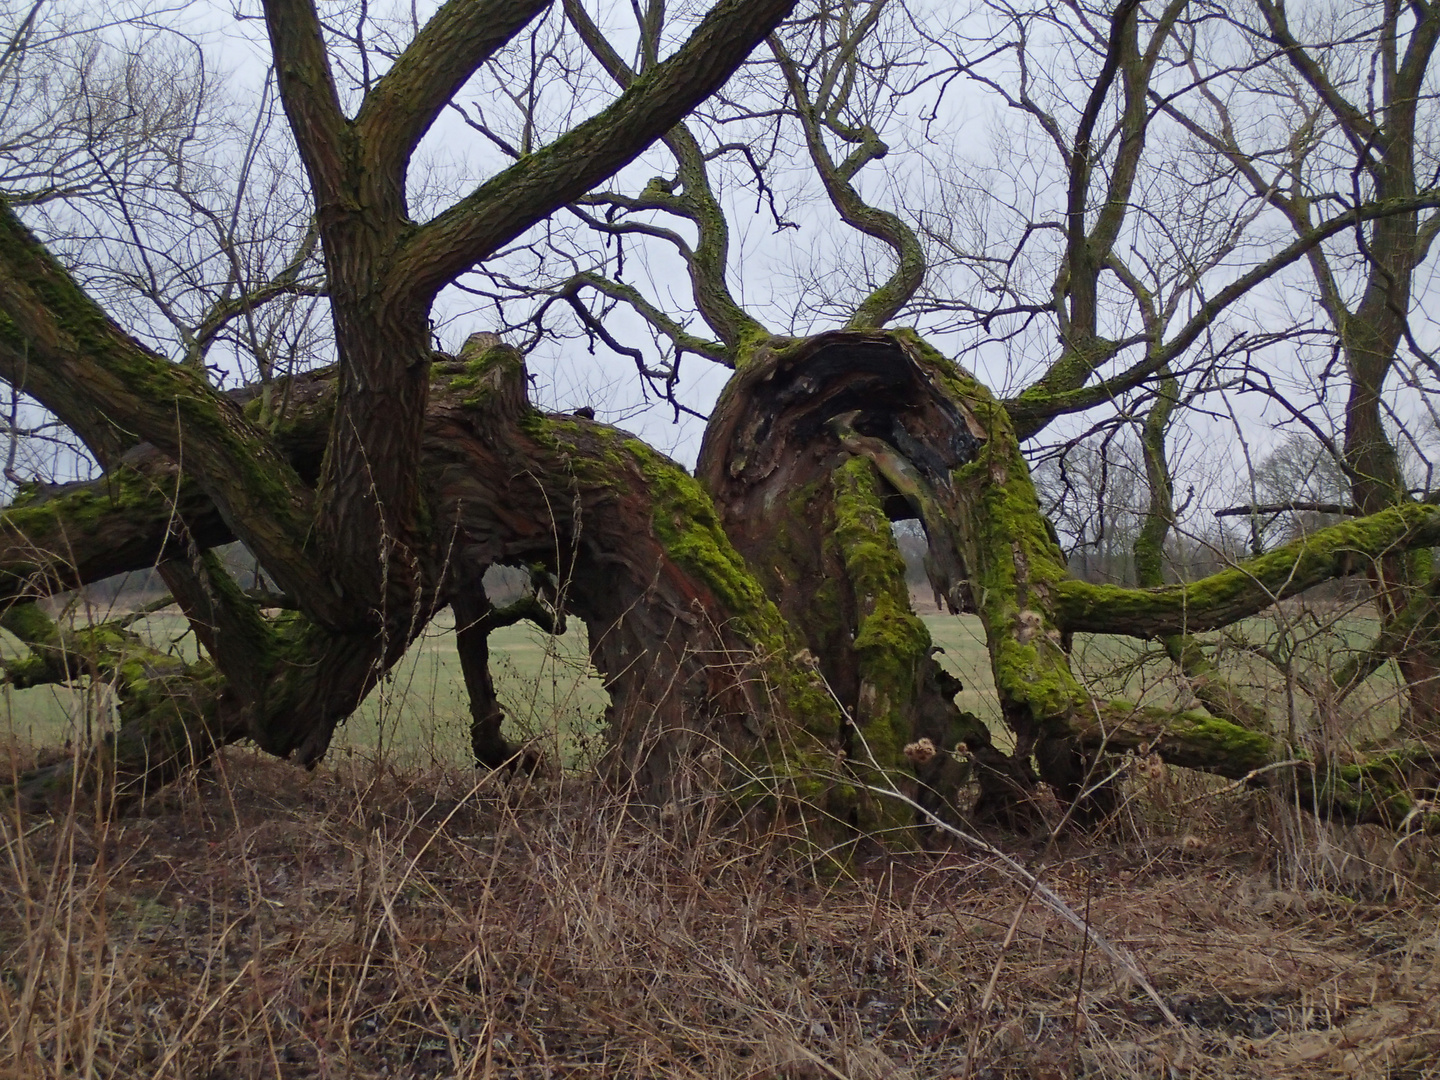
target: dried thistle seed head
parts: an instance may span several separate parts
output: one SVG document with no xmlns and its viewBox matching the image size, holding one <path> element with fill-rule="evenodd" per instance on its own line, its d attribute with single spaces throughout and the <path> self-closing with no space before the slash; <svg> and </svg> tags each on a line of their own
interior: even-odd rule
<svg viewBox="0 0 1440 1080">
<path fill-rule="evenodd" d="M 923 738 L 904 746 L 903 752 L 906 758 L 914 764 L 919 765 L 927 763 L 935 757 L 938 751 L 931 739 Z"/>
</svg>

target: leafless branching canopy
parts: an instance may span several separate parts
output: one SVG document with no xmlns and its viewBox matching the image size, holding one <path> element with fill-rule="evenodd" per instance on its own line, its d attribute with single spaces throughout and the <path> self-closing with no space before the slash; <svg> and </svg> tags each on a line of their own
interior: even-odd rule
<svg viewBox="0 0 1440 1080">
<path fill-rule="evenodd" d="M 1440 191 L 1435 55 L 1440 7 L 1183 0 L 948 4 L 895 0 L 722 0 L 705 10 L 653 1 L 450 0 L 429 10 L 265 0 L 227 28 L 261 76 L 230 79 L 195 11 L 96 17 L 37 6 L 6 10 L 0 81 L 0 374 L 9 384 L 4 626 L 30 647 L 27 679 L 61 678 L 54 659 L 77 647 L 35 600 L 119 570 L 156 565 L 204 648 L 201 662 L 126 675 L 129 637 L 90 666 L 121 685 L 117 762 L 138 791 L 219 744 L 243 738 L 308 763 L 440 608 L 454 608 L 481 763 L 511 758 L 489 669 L 488 634 L 511 621 L 585 621 L 610 697 L 608 768 L 660 803 L 681 798 L 698 759 L 813 794 L 851 828 L 895 823 L 860 792 L 899 776 L 928 808 L 952 808 L 965 782 L 980 793 L 968 810 L 1021 823 L 1039 780 L 1096 821 L 1112 808 L 1107 757 L 1131 750 L 1258 783 L 1285 782 L 1323 812 L 1395 824 L 1427 818 L 1440 744 L 1440 490 L 1433 481 L 1440 338 L 1429 316 Z M 1285 676 L 1306 700 L 1278 719 L 1236 679 L 1235 652 L 1293 674 L 1295 649 L 1244 641 L 1237 625 L 1316 587 L 1367 612 L 1367 638 L 1320 675 Z M 964 710 L 912 602 L 891 522 L 918 521 L 931 591 L 949 612 L 979 617 L 1006 739 Z M 1076 634 L 1142 640 L 1166 666 L 1170 698 L 1138 706 L 1076 674 Z M 686 426 L 694 473 L 607 423 L 653 404 Z M 1335 718 L 1378 670 L 1398 671 L 1404 708 L 1364 737 Z M 482 579 L 495 566 L 524 567 L 532 588 L 518 605 L 494 605 Z M 238 539 L 264 569 L 266 589 L 246 592 L 215 551 Z M 533 373 L 597 386 L 595 401 L 532 400 Z M 44 438 L 73 475 L 26 475 Z M 1366 744 L 1337 754 L 1336 725 Z"/>
</svg>

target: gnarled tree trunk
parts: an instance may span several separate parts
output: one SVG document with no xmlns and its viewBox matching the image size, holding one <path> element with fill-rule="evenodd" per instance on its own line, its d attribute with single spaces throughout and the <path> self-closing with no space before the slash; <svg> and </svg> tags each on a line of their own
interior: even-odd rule
<svg viewBox="0 0 1440 1080">
<path fill-rule="evenodd" d="M 528 406 L 522 358 L 513 349 L 498 347 L 436 364 L 425 428 L 421 472 L 429 532 L 419 565 L 421 578 L 436 582 L 432 600 L 401 623 L 398 643 L 355 635 L 357 647 L 345 654 L 335 633 L 315 629 L 297 612 L 255 639 L 230 614 L 241 606 L 237 585 L 214 566 L 185 564 L 175 530 L 206 546 L 231 538 L 212 509 L 177 480 L 178 500 L 155 499 L 162 479 L 176 480 L 162 456 L 150 451 L 135 454 L 123 475 L 137 497 L 98 504 L 92 484 L 47 491 L 12 509 L 6 520 L 65 537 L 65 543 L 45 552 L 16 530 L 0 559 L 11 600 L 24 600 L 103 572 L 144 567 L 157 559 L 225 678 L 195 679 L 210 697 L 193 714 L 222 711 L 227 738 L 244 736 L 279 754 L 328 745 L 331 734 L 441 606 L 453 601 L 464 630 L 462 657 L 486 744 L 476 751 L 494 765 L 503 751 L 482 636 L 489 633 L 483 575 L 493 564 L 543 567 L 563 588 L 563 606 L 587 624 L 594 660 L 610 695 L 611 775 L 657 804 L 682 798 L 702 757 L 707 783 L 745 778 L 763 789 L 776 780 L 824 791 L 840 725 L 834 701 L 814 672 L 795 658 L 802 646 L 726 537 L 703 490 L 683 469 L 622 432 L 579 418 L 545 416 Z M 329 420 L 328 374 L 302 379 L 284 429 L 304 472 Z M 92 553 L 116 532 L 128 536 L 124 560 Z M 138 716 L 116 744 L 141 745 L 146 718 Z M 94 524 L 78 536 L 63 530 L 83 506 Z M 254 655 L 283 633 L 287 651 Z M 208 753 L 216 739 L 195 739 L 196 754 Z"/>
<path fill-rule="evenodd" d="M 949 490 L 951 472 L 976 458 L 985 437 L 984 428 L 902 337 L 850 331 L 764 348 L 727 386 L 706 433 L 698 468 L 729 533 L 788 619 L 800 630 L 823 675 L 851 719 L 847 749 L 853 763 L 896 776 L 906 766 L 907 743 L 916 762 L 922 803 L 935 808 L 956 798 L 957 759 L 971 761 L 982 789 L 981 811 L 1017 816 L 1035 783 L 1024 753 L 1012 757 L 997 749 L 984 722 L 954 705 L 960 685 L 936 663 L 928 630 L 911 609 L 904 566 L 890 528 L 891 520 L 921 518 L 930 539 L 930 567 L 936 589 L 955 612 L 970 604 L 970 587 L 956 520 L 942 506 L 933 489 Z"/>
<path fill-rule="evenodd" d="M 768 791 L 778 779 L 867 830 L 909 820 L 895 802 L 856 796 L 868 786 L 910 785 L 935 810 L 955 798 L 964 760 L 979 779 L 982 813 L 1022 820 L 1038 774 L 1065 800 L 1082 797 L 1096 753 L 1138 750 L 1238 778 L 1275 761 L 1282 748 L 1269 732 L 1204 713 L 1147 709 L 1095 699 L 1070 670 L 1067 643 L 1076 630 L 1165 638 L 1224 624 L 1393 551 L 1440 544 L 1440 509 L 1414 504 L 1343 524 L 1192 585 L 1121 590 L 1072 580 L 1038 501 L 1007 413 L 980 384 L 909 333 L 844 332 L 762 346 L 725 391 L 707 435 L 697 478 L 621 431 L 578 417 L 542 415 L 526 402 L 523 360 L 512 348 L 482 345 L 434 364 L 419 465 L 425 525 L 416 568 L 430 599 L 369 637 L 318 627 L 299 611 L 268 619 L 203 550 L 230 537 L 223 516 L 153 449 L 130 453 L 105 483 L 36 492 L 6 512 L 0 579 L 12 599 L 30 599 L 97 574 L 159 562 L 214 661 L 174 675 L 188 687 L 180 740 L 147 709 L 130 709 L 113 750 L 143 789 L 173 774 L 185 756 L 147 748 L 185 746 L 191 759 L 239 736 L 307 761 L 442 604 L 455 604 L 483 763 L 494 765 L 505 755 L 483 636 L 503 621 L 484 596 L 483 575 L 493 565 L 527 566 L 561 586 L 546 611 L 581 617 L 610 695 L 608 772 L 655 805 L 680 804 L 701 785 Z M 981 721 L 954 706 L 958 683 L 938 668 L 925 627 L 911 610 L 890 521 L 908 516 L 925 524 L 932 582 L 954 610 L 974 610 L 984 627 L 995 686 L 1016 750 L 1002 753 Z M 1397 822 L 1414 810 L 1436 771 L 1425 750 L 1402 747 L 1361 764 L 1316 762 L 1301 770 L 1301 786 L 1319 807 L 1355 818 Z M 315 475 L 329 421 L 334 379 L 324 372 L 297 380 L 277 438 L 296 476 Z M 120 554 L 103 555 L 109 536 L 125 537 Z M 138 703 L 142 683 L 121 683 Z"/>
</svg>

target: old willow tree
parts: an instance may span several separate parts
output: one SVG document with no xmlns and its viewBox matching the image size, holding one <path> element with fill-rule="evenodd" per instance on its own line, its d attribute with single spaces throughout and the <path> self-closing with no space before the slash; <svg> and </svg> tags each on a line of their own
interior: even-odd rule
<svg viewBox="0 0 1440 1080">
<path fill-rule="evenodd" d="M 652 801 L 680 800 L 695 782 L 749 788 L 776 781 L 865 827 L 896 815 L 863 795 L 869 781 L 915 786 L 932 803 L 952 797 L 962 744 L 987 814 L 1019 815 L 1039 779 L 1089 814 L 1106 808 L 1106 756 L 1134 750 L 1260 784 L 1281 778 L 1323 812 L 1395 823 L 1427 809 L 1436 774 L 1437 583 L 1428 552 L 1440 544 L 1440 507 L 1405 481 L 1393 440 L 1437 382 L 1419 309 L 1438 217 L 1430 71 L 1440 12 L 1423 4 L 1309 10 L 1302 26 L 1271 0 L 1224 9 L 1180 0 L 955 12 L 874 0 L 724 0 L 692 27 L 671 26 L 663 3 L 636 4 L 625 31 L 576 0 L 450 0 L 423 25 L 374 25 L 364 8 L 318 12 L 309 0 L 264 3 L 276 92 L 306 176 L 314 220 L 294 253 L 257 281 L 231 227 L 213 302 L 187 323 L 173 298 L 196 284 L 154 271 L 164 253 L 122 212 L 120 234 L 148 252 L 130 286 L 180 329 L 178 357 L 163 357 L 118 323 L 93 298 L 104 269 L 67 256 L 86 214 L 38 212 L 82 187 L 59 167 L 18 172 L 0 219 L 0 374 L 76 434 L 100 472 L 87 483 L 25 486 L 4 513 L 4 627 L 29 648 L 6 668 L 17 685 L 89 675 L 117 685 L 122 723 L 105 748 L 122 794 L 135 794 L 236 739 L 307 764 L 440 608 L 453 606 L 482 764 L 509 756 L 488 667 L 488 633 L 516 617 L 583 619 L 610 696 L 608 770 Z M 1167 447 L 1189 416 L 1245 413 L 1245 393 L 1269 394 L 1332 450 L 1354 493 L 1345 521 L 1189 582 L 1166 581 L 1163 551 L 1177 519 Z M 1339 759 L 1319 745 L 1289 745 L 1271 718 L 1228 683 L 1205 636 L 1319 583 L 1353 574 L 1371 583 L 1382 629 L 1335 677 L 1334 702 L 1391 658 L 1408 680 L 1407 713 L 1385 743 Z M 1149 489 L 1132 588 L 1076 580 L 1037 495 L 1029 458 L 1046 434 L 1108 424 L 1139 431 Z M 623 430 L 533 406 L 520 349 L 570 332 L 628 358 L 679 410 L 682 358 L 731 371 L 707 422 L 694 476 Z M 936 595 L 982 623 L 1007 739 L 961 709 L 908 595 L 891 520 L 921 522 Z M 122 625 L 60 627 L 34 602 L 51 592 L 155 564 L 204 648 L 195 664 L 147 652 Z M 1070 665 L 1073 635 L 1100 632 L 1157 641 L 1187 688 L 1177 707 L 1143 707 L 1094 695 Z M 448 106 L 510 164 L 450 200 L 408 175 L 420 143 Z M 777 226 L 826 235 L 832 266 L 795 264 L 760 288 L 732 249 L 731 227 L 746 190 Z M 430 324 L 438 295 L 453 284 L 487 297 L 485 330 L 452 356 L 434 348 Z M 268 352 L 308 306 L 323 301 L 331 365 L 284 373 Z M 250 350 L 258 384 L 223 393 L 207 377 L 206 350 L 222 339 Z M 495 564 L 529 568 L 536 595 L 512 608 L 492 608 L 481 579 Z M 239 538 L 275 587 L 245 590 L 213 549 Z M 654 178 L 627 186 L 623 169 L 658 138 Z M 1003 162 L 966 158 L 984 114 Z M 94 149 L 100 195 L 123 200 L 110 158 Z M 166 121 L 157 107 L 117 111 L 114 130 Z M 1009 374 L 993 387 L 955 360 L 962 351 Z M 185 146 L 204 111 L 175 93 Z M 21 63 L 34 20 L 17 33 L 3 63 Z M 1337 429 L 1322 404 L 1348 394 Z M 745 301 L 772 288 L 794 303 Z M 37 796 L 55 772 L 22 783 Z M 115 158 L 141 160 L 146 138 Z"/>
</svg>

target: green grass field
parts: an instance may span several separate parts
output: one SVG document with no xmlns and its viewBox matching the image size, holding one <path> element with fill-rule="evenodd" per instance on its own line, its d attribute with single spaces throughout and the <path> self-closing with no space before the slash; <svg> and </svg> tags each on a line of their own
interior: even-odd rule
<svg viewBox="0 0 1440 1080">
<path fill-rule="evenodd" d="M 446 610 L 338 733 L 332 753 L 380 753 L 400 763 L 468 761 L 468 708 L 454 641 L 453 620 Z M 525 623 L 496 632 L 491 638 L 493 674 L 515 738 L 558 737 L 560 758 L 573 762 L 596 731 L 607 697 L 588 660 L 584 627 L 573 619 L 571 632 L 554 639 Z M 1283 723 L 1305 727 L 1315 710 L 1304 690 L 1321 682 L 1328 666 L 1373 634 L 1373 621 L 1351 612 L 1333 623 L 1276 612 L 1233 629 L 1225 661 L 1232 678 Z M 1083 636 L 1074 643 L 1075 669 L 1100 696 L 1119 696 L 1145 704 L 1172 705 L 1182 701 L 1174 672 L 1155 646 L 1115 637 Z M 0 730 L 7 729 L 17 744 L 36 747 L 57 746 L 94 733 L 85 729 L 85 717 L 106 716 L 104 689 L 42 687 L 18 692 L 4 686 L 0 706 Z M 985 720 L 1000 738 L 1004 737 L 979 620 L 934 613 L 923 616 L 945 664 L 965 684 L 957 702 Z M 1400 696 L 1393 671 L 1380 671 L 1346 705 L 1364 729 L 1353 734 L 1379 734 L 1395 724 Z M 137 625 L 155 646 L 193 657 L 194 645 L 180 616 L 158 614 Z M 1280 665 L 1246 650 L 1268 649 Z M 1288 664 L 1289 681 L 1280 672 Z"/>
</svg>

